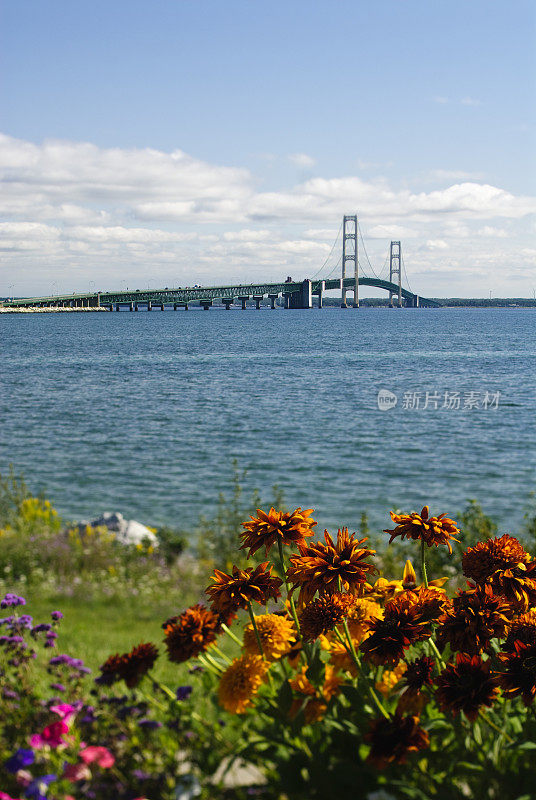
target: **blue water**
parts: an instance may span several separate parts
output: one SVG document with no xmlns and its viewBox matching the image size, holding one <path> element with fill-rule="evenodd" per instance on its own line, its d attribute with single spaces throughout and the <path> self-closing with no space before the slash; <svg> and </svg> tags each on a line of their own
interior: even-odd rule
<svg viewBox="0 0 536 800">
<path fill-rule="evenodd" d="M 274 483 L 284 487 L 289 506 L 315 507 L 320 525 L 332 528 L 345 524 L 357 529 L 361 512 L 367 510 L 376 529 L 387 526 L 389 508 L 418 509 L 427 501 L 435 511 L 456 514 L 469 498 L 477 498 L 506 530 L 516 531 L 534 483 L 536 459 L 536 310 L 525 309 L 396 309 L 327 310 L 317 311 L 224 310 L 135 313 L 0 315 L 2 370 L 0 472 L 12 462 L 35 490 L 42 486 L 62 514 L 77 519 L 112 509 L 147 523 L 191 527 L 201 512 L 211 513 L 219 492 L 229 489 L 232 458 L 248 471 L 246 488 L 258 487 L 266 499 Z M 445 391 L 465 393 L 476 392 L 481 406 L 485 393 L 500 393 L 498 408 L 442 409 Z M 380 412 L 376 396 L 383 387 L 398 396 L 397 407 Z M 404 408 L 404 392 L 421 392 L 419 409 Z M 438 408 L 423 408 L 426 391 L 439 393 Z"/>
</svg>

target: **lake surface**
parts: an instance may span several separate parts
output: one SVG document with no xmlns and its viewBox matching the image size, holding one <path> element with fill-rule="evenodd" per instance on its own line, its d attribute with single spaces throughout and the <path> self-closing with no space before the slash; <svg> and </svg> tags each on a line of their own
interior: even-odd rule
<svg viewBox="0 0 536 800">
<path fill-rule="evenodd" d="M 61 513 L 76 520 L 113 509 L 146 523 L 191 527 L 202 513 L 211 513 L 219 492 L 229 490 L 233 458 L 247 471 L 246 488 L 257 487 L 268 501 L 273 483 L 283 486 L 289 506 L 315 507 L 319 526 L 358 528 L 361 511 L 368 510 L 374 529 L 388 527 L 390 507 L 419 510 L 428 501 L 434 511 L 455 515 L 469 498 L 477 498 L 506 531 L 517 531 L 534 481 L 536 460 L 536 310 L 527 309 L 324 309 L 320 311 L 223 310 L 134 313 L 0 315 L 0 341 L 2 365 L 0 472 L 11 462 L 35 491 L 42 486 Z M 384 388 L 397 396 L 397 406 L 380 411 L 377 393 Z"/>
</svg>

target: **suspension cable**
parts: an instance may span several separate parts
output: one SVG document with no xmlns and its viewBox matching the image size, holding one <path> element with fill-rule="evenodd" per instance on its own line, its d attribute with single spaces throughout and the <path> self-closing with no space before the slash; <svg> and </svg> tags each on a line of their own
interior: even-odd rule
<svg viewBox="0 0 536 800">
<path fill-rule="evenodd" d="M 330 259 L 334 251 L 336 245 L 339 239 L 342 228 L 343 223 L 341 222 L 337 235 L 333 243 L 331 250 L 329 254 L 322 265 L 312 277 L 313 280 L 319 275 L 326 266 Z"/>
<path fill-rule="evenodd" d="M 379 277 L 376 273 L 370 261 L 368 254 L 363 237 L 361 230 L 361 226 L 359 226 L 359 235 L 363 248 L 368 264 L 374 276 L 378 279 L 379 279 Z"/>
</svg>

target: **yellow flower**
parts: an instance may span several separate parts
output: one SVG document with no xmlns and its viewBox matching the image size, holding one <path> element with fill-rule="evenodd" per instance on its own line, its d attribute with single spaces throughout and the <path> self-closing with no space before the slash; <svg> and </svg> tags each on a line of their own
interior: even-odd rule
<svg viewBox="0 0 536 800">
<path fill-rule="evenodd" d="M 375 685 L 377 690 L 386 698 L 392 690 L 399 682 L 406 671 L 407 667 L 406 662 L 401 662 L 392 670 L 384 670 L 381 678 Z"/>
<path fill-rule="evenodd" d="M 278 659 L 290 652 L 295 642 L 296 634 L 293 622 L 286 617 L 275 614 L 265 614 L 254 617 L 265 658 L 270 661 Z M 244 648 L 246 653 L 250 655 L 260 655 L 257 639 L 252 623 L 246 626 L 244 633 Z"/>
<path fill-rule="evenodd" d="M 303 699 L 297 698 L 293 700 L 289 713 L 290 718 L 293 719 L 303 706 L 305 724 L 311 724 L 322 719 L 327 709 L 327 704 L 338 692 L 343 681 L 337 674 L 335 668 L 330 664 L 326 664 L 324 682 L 321 689 L 316 689 L 306 676 L 307 666 L 303 666 L 294 678 L 288 680 L 293 690 L 304 697 L 309 698 L 305 704 Z"/>
<path fill-rule="evenodd" d="M 368 636 L 370 622 L 383 617 L 383 611 L 379 604 L 373 600 L 365 598 L 355 598 L 349 608 L 347 620 L 349 630 L 352 638 L 356 641 L 357 646 Z"/>
<path fill-rule="evenodd" d="M 218 698 L 221 705 L 231 713 L 239 714 L 243 713 L 251 703 L 251 698 L 256 694 L 262 683 L 268 669 L 268 663 L 260 656 L 247 654 L 239 658 L 234 659 L 232 663 L 221 676 L 218 692 Z"/>
</svg>

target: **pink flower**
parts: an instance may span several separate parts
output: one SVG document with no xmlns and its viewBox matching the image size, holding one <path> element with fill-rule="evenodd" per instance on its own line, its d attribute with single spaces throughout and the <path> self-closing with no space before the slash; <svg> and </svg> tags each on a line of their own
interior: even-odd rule
<svg viewBox="0 0 536 800">
<path fill-rule="evenodd" d="M 5 793 L 2 791 L 0 791 L 0 800 L 17 800 L 16 798 L 12 798 L 11 796 L 6 793 Z"/>
<path fill-rule="evenodd" d="M 91 777 L 91 773 L 86 763 L 78 763 L 76 764 L 66 764 L 63 773 L 63 777 L 72 782 L 75 782 L 83 780 L 89 780 Z"/>
<path fill-rule="evenodd" d="M 87 764 L 95 762 L 101 767 L 105 769 L 113 766 L 115 762 L 115 758 L 111 752 L 104 747 L 100 746 L 89 746 L 82 750 L 81 750 L 79 754 L 83 761 Z"/>
<path fill-rule="evenodd" d="M 37 749 L 41 749 L 46 746 L 53 748 L 56 748 L 66 743 L 65 742 L 62 737 L 63 734 L 67 733 L 69 729 L 67 724 L 63 720 L 59 720 L 44 728 L 41 734 L 35 734 L 30 737 L 30 747 Z"/>
<path fill-rule="evenodd" d="M 69 704 L 61 703 L 50 707 L 51 711 L 59 715 L 62 720 L 67 724 L 71 724 L 70 723 L 78 711 L 77 708 Z"/>
</svg>

